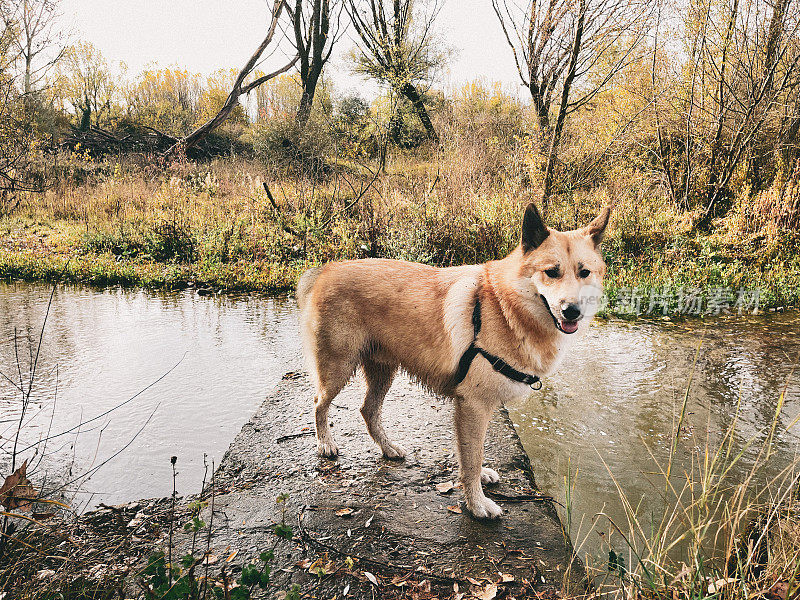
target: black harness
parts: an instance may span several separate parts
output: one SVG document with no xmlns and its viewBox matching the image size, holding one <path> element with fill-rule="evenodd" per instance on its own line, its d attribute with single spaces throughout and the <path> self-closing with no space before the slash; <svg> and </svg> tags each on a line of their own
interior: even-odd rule
<svg viewBox="0 0 800 600">
<path fill-rule="evenodd" d="M 474 333 L 473 341 L 460 358 L 457 371 L 454 377 L 454 387 L 459 385 L 465 378 L 475 357 L 479 354 L 488 360 L 494 370 L 508 378 L 514 381 L 528 385 L 535 390 L 541 389 L 542 383 L 538 376 L 524 373 L 515 369 L 502 359 L 477 346 L 476 341 L 481 328 L 481 311 L 480 300 L 476 297 L 472 318 Z"/>
</svg>

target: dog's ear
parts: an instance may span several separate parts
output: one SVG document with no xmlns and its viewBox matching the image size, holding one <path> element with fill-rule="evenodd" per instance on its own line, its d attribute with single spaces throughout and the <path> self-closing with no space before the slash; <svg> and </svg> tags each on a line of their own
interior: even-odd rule
<svg viewBox="0 0 800 600">
<path fill-rule="evenodd" d="M 611 207 L 607 205 L 593 221 L 592 221 L 585 227 L 586 235 L 591 238 L 595 246 L 599 246 L 601 243 L 611 215 Z"/>
<path fill-rule="evenodd" d="M 522 237 L 521 242 L 523 250 L 526 253 L 538 247 L 549 236 L 549 230 L 545 225 L 537 208 L 534 203 L 530 203 L 526 208 L 523 219 L 522 228 Z"/>
</svg>

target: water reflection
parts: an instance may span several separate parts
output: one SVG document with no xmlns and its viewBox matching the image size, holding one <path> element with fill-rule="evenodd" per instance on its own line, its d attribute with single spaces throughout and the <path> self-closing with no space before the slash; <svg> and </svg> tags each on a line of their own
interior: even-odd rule
<svg viewBox="0 0 800 600">
<path fill-rule="evenodd" d="M 540 487 L 565 503 L 565 477 L 569 471 L 574 475 L 572 534 L 603 562 L 599 535 L 589 532 L 592 517 L 601 511 L 624 523 L 624 516 L 612 475 L 645 521 L 662 514 L 664 477 L 657 473 L 667 464 L 676 424 L 687 387 L 689 391 L 686 419 L 680 435 L 673 473 L 682 479 L 708 443 L 713 448 L 733 423 L 739 405 L 733 448 L 737 452 L 753 440 L 732 478 L 739 481 L 750 469 L 772 423 L 781 390 L 786 386 L 785 404 L 778 420 L 777 455 L 762 477 L 775 475 L 794 459 L 798 441 L 798 427 L 785 431 L 800 411 L 798 382 L 791 377 L 800 349 L 796 314 L 780 314 L 767 317 L 732 317 L 683 323 L 625 322 L 598 323 L 556 376 L 550 377 L 544 390 L 511 410 L 525 446 L 531 457 Z"/>
<path fill-rule="evenodd" d="M 193 292 L 167 293 L 121 290 L 97 290 L 81 287 L 57 287 L 46 327 L 34 392 L 34 404 L 22 447 L 45 435 L 52 423 L 52 432 L 65 431 L 137 394 L 175 366 L 169 375 L 108 416 L 55 440 L 48 450 L 57 450 L 54 459 L 41 464 L 53 478 L 84 473 L 130 443 L 125 451 L 93 475 L 83 486 L 92 495 L 81 498 L 90 504 L 119 502 L 143 495 L 166 494 L 171 491 L 170 455 L 177 455 L 183 493 L 197 490 L 203 477 L 203 454 L 218 462 L 230 442 L 283 372 L 297 367 L 300 358 L 293 301 L 255 296 L 199 298 Z M 48 285 L 0 284 L 0 370 L 16 379 L 17 373 L 13 329 L 27 337 L 18 344 L 25 378 L 30 356 L 28 339 L 35 346 L 47 307 L 50 291 Z M 14 433 L 20 396 L 7 381 L 0 388 L 0 434 L 6 439 Z M 133 436 L 150 419 L 138 438 Z"/>
</svg>

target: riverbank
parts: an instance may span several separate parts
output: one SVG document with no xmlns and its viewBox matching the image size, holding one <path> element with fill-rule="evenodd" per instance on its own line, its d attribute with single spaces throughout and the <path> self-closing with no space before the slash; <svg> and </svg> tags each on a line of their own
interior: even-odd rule
<svg viewBox="0 0 800 600">
<path fill-rule="evenodd" d="M 790 246 L 761 250 L 714 243 L 713 237 L 693 241 L 674 239 L 673 244 L 687 243 L 685 247 L 665 251 L 663 243 L 639 247 L 635 253 L 624 250 L 618 233 L 612 232 L 604 251 L 610 269 L 605 283 L 608 303 L 600 315 L 626 317 L 641 315 L 681 317 L 736 311 L 743 312 L 783 310 L 800 305 L 800 255 Z M 150 256 L 127 256 L 115 248 L 98 252 L 91 249 L 82 227 L 63 221 L 43 222 L 21 219 L 6 220 L 0 244 L 0 278 L 50 282 L 56 281 L 104 286 L 113 285 L 171 290 L 193 287 L 225 292 L 283 293 L 292 291 L 303 271 L 319 262 L 300 260 L 278 261 L 266 258 L 249 260 L 219 261 L 207 256 L 194 261 L 157 260 Z M 399 257 L 424 261 L 425 253 Z M 692 246 L 701 246 L 700 255 L 691 255 Z"/>
<path fill-rule="evenodd" d="M 540 199 L 523 172 L 500 177 L 477 173 L 481 165 L 464 165 L 449 153 L 437 161 L 398 154 L 378 176 L 359 164 L 335 164 L 322 178 L 312 179 L 244 159 L 222 159 L 205 163 L 179 163 L 159 166 L 112 160 L 70 159 L 56 183 L 42 195 L 28 197 L 11 213 L 0 218 L 0 277 L 39 281 L 62 280 L 93 284 L 175 289 L 192 285 L 230 291 L 284 292 L 293 289 L 300 274 L 308 267 L 335 260 L 380 256 L 444 266 L 483 262 L 505 256 L 518 242 L 521 212 L 527 202 Z M 676 207 L 662 195 L 644 192 L 641 176 L 632 172 L 625 185 L 602 185 L 550 200 L 547 221 L 554 228 L 569 229 L 588 222 L 604 204 L 613 203 L 615 210 L 603 249 L 608 266 L 606 314 L 711 314 L 740 308 L 741 295 L 756 296 L 759 310 L 800 306 L 800 235 L 752 213 L 754 200 L 740 203 L 706 232 L 694 228 L 695 212 Z M 510 157 L 517 171 L 525 164 Z"/>
</svg>

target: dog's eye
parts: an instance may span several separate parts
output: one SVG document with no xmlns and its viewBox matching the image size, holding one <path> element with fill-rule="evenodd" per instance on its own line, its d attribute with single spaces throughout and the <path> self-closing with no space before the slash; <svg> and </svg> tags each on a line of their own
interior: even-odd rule
<svg viewBox="0 0 800 600">
<path fill-rule="evenodd" d="M 581 269 L 578 273 L 578 277 L 581 278 L 586 278 L 592 273 L 587 269 Z"/>
<path fill-rule="evenodd" d="M 559 269 L 557 267 L 553 267 L 545 270 L 545 274 L 550 278 L 558 278 L 560 273 Z"/>
</svg>

